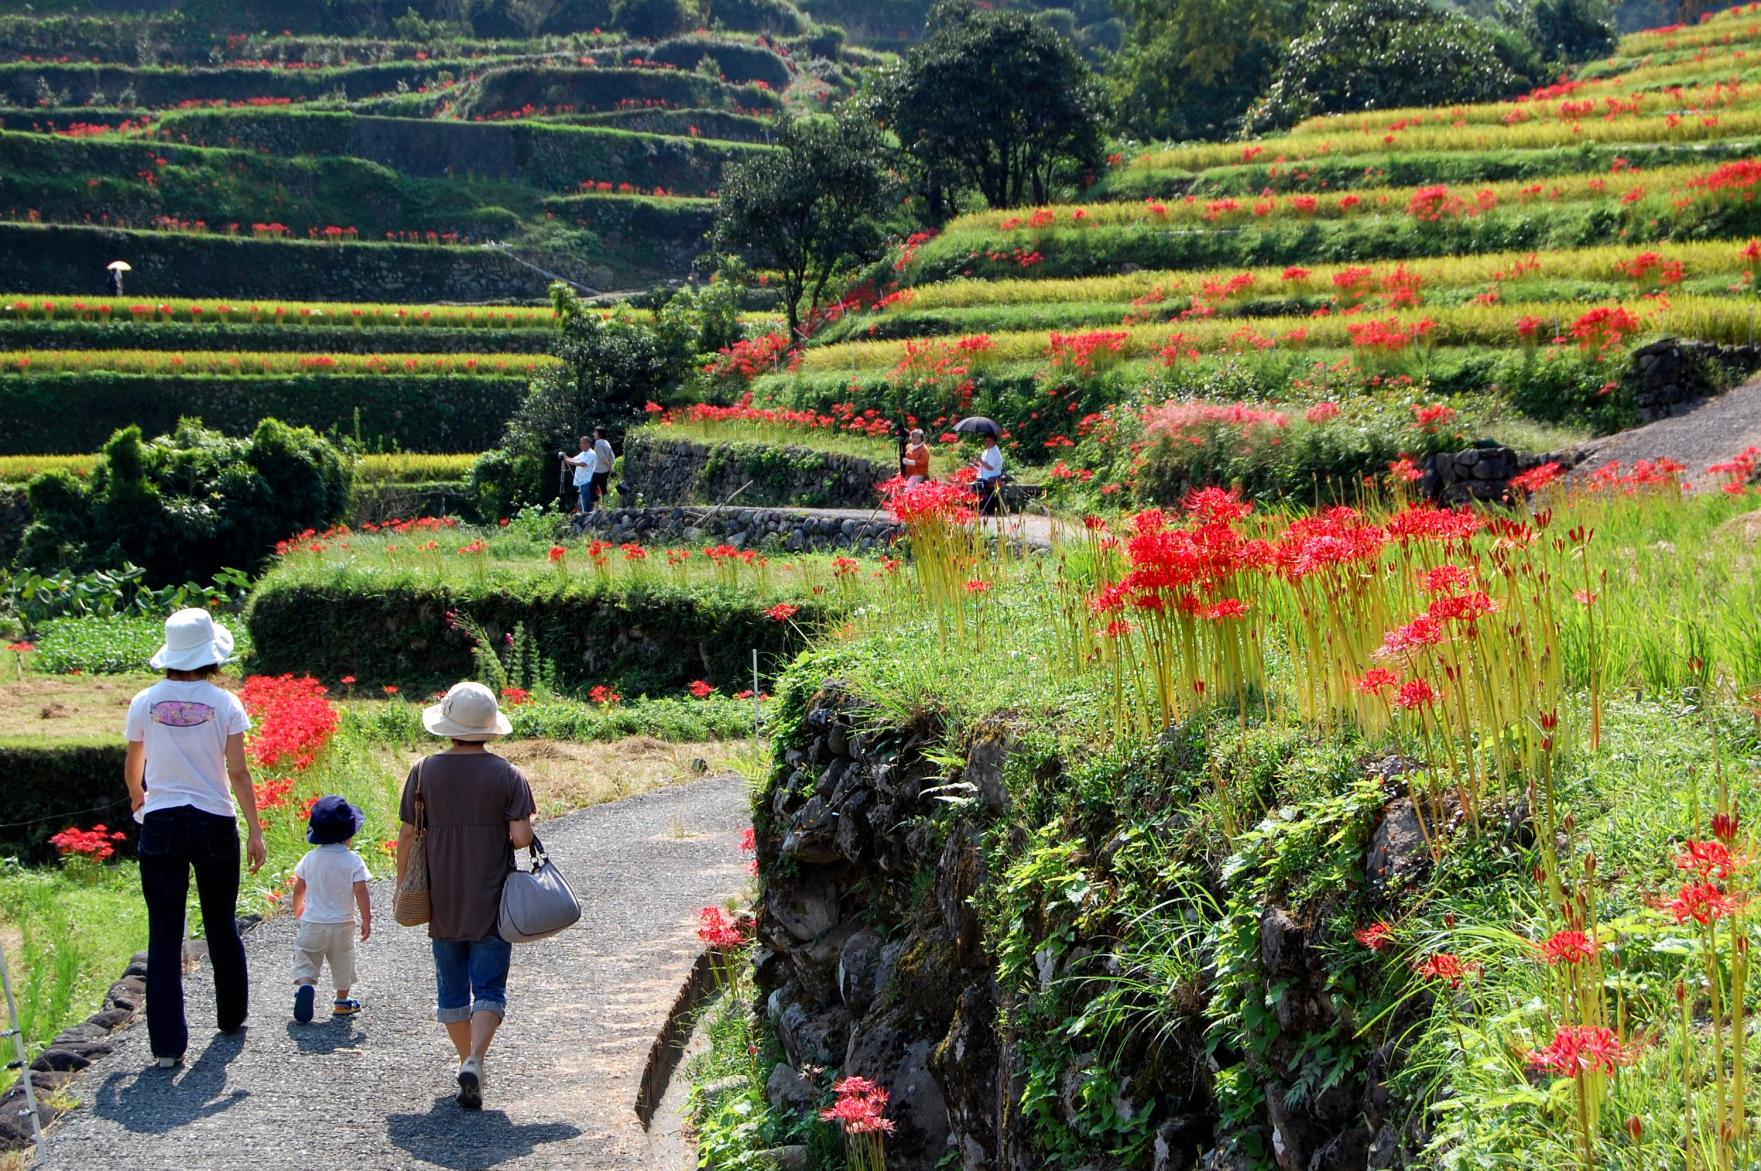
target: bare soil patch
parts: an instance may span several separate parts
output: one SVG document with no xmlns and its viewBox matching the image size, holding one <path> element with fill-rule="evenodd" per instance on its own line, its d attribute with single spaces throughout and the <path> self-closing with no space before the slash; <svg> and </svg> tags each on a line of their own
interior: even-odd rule
<svg viewBox="0 0 1761 1171">
<path fill-rule="evenodd" d="M 22 681 L 12 677 L 0 684 L 0 735 L 76 739 L 108 736 L 121 740 L 128 704 L 137 692 L 157 679 L 157 675 L 139 675 L 67 676 L 26 676 Z"/>
</svg>

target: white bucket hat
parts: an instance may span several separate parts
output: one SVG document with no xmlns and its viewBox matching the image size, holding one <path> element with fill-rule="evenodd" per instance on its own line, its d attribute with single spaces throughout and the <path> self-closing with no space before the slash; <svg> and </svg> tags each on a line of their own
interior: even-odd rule
<svg viewBox="0 0 1761 1171">
<path fill-rule="evenodd" d="M 165 641 L 150 661 L 150 666 L 158 670 L 195 670 L 228 662 L 233 656 L 235 643 L 233 635 L 223 626 L 215 622 L 209 612 L 200 608 L 187 608 L 174 613 L 165 622 Z"/>
<path fill-rule="evenodd" d="M 495 695 L 484 685 L 474 682 L 461 682 L 454 685 L 439 703 L 423 709 L 423 725 L 430 733 L 440 737 L 464 741 L 484 741 L 511 733 L 511 723 L 499 710 Z"/>
</svg>

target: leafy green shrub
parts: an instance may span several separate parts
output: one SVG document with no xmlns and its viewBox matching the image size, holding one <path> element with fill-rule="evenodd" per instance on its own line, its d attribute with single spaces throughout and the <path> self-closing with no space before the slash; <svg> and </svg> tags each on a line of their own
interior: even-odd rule
<svg viewBox="0 0 1761 1171">
<path fill-rule="evenodd" d="M 821 604 L 804 599 L 797 623 L 775 622 L 749 593 L 724 587 L 690 590 L 663 584 L 602 585 L 579 578 L 565 584 L 543 578 L 517 583 L 398 585 L 341 577 L 332 584 L 272 574 L 260 586 L 245 614 L 256 652 L 252 668 L 263 673 L 302 672 L 333 679 L 348 675 L 394 683 L 417 694 L 441 688 L 474 674 L 470 641 L 448 626 L 448 612 L 464 612 L 498 638 L 523 623 L 545 656 L 555 661 L 560 686 L 571 689 L 610 684 L 629 696 L 676 693 L 699 678 L 734 692 L 750 686 L 754 649 L 767 672 L 802 648 L 800 629 L 824 616 Z"/>
<path fill-rule="evenodd" d="M 56 856 L 46 839 L 73 823 L 86 827 L 98 823 L 133 834 L 127 794 L 122 782 L 124 747 L 119 736 L 78 740 L 0 739 L 0 801 L 9 812 L 0 828 L 0 855 L 19 854 L 32 861 L 47 862 Z"/>
<path fill-rule="evenodd" d="M 348 515 L 352 470 L 337 449 L 311 431 L 264 419 L 248 439 L 231 439 L 186 420 L 171 434 L 143 444 L 139 427 L 128 426 L 111 437 L 87 487 L 63 472 L 36 478 L 29 489 L 34 520 L 24 538 L 20 561 L 37 568 L 86 567 L 134 563 L 144 567 L 149 581 L 170 582 L 204 578 L 232 566 L 254 571 L 269 559 L 277 542 L 306 528 L 324 528 Z"/>
<path fill-rule="evenodd" d="M 321 431 L 344 433 L 368 448 L 458 453 L 479 451 L 494 440 L 516 408 L 526 384 L 522 379 L 490 376 L 442 377 L 424 375 L 272 377 L 194 377 L 83 373 L 0 379 L 0 412 L 12 423 L 0 437 L 0 454 L 65 454 L 89 452 L 103 443 L 117 428 L 137 423 L 145 432 L 169 432 L 185 416 L 196 416 L 228 434 L 247 434 L 269 417 Z"/>
<path fill-rule="evenodd" d="M 752 734 L 754 722 L 753 702 L 719 694 L 704 698 L 656 698 L 597 705 L 553 697 L 540 697 L 506 709 L 515 737 L 553 739 L 574 742 L 602 742 L 633 736 L 647 736 L 670 742 L 685 743 L 738 738 Z M 433 737 L 421 725 L 421 705 L 410 703 L 376 703 L 345 706 L 343 719 L 376 741 L 409 744 L 429 744 Z"/>
<path fill-rule="evenodd" d="M 550 329 L 429 328 L 421 326 L 286 325 L 269 322 L 229 322 L 225 324 L 196 324 L 181 322 L 92 321 L 63 318 L 52 321 L 8 319 L 0 319 L 0 350 L 84 350 L 101 349 L 259 352 L 294 349 L 316 354 L 453 353 L 478 354 L 491 347 L 495 353 L 534 354 L 546 352 L 552 338 Z"/>
<path fill-rule="evenodd" d="M 114 615 L 106 617 L 74 617 L 53 619 L 41 625 L 35 637 L 37 650 L 32 669 L 45 673 L 123 674 L 145 670 L 163 639 L 163 617 L 147 615 Z M 249 655 L 250 644 L 246 633 L 235 623 L 228 626 L 234 630 L 240 657 Z"/>
<path fill-rule="evenodd" d="M 1246 124 L 1252 134 L 1284 129 L 1312 115 L 1384 108 L 1489 101 L 1504 97 L 1533 81 L 1539 63 L 1531 47 L 1496 27 L 1419 0 L 1337 0 L 1321 9 L 1309 31 L 1294 41 L 1265 95 L 1249 111 Z"/>
</svg>

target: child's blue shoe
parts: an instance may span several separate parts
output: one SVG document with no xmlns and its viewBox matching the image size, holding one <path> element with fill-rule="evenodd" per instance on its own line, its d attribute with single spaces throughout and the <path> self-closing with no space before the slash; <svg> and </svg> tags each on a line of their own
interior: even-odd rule
<svg viewBox="0 0 1761 1171">
<path fill-rule="evenodd" d="M 348 1017 L 358 1014 L 362 1011 L 362 1003 L 358 998 L 336 998 L 333 1003 L 333 1017 Z"/>
<path fill-rule="evenodd" d="M 295 1021 L 302 1024 L 311 1022 L 314 1016 L 315 996 L 315 985 L 305 984 L 298 987 L 294 1000 L 293 1015 Z"/>
</svg>

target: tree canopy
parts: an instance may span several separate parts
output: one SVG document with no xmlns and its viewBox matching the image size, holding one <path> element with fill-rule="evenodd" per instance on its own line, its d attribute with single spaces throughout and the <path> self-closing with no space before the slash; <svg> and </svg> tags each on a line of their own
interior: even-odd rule
<svg viewBox="0 0 1761 1171">
<path fill-rule="evenodd" d="M 1127 28 L 1124 46 L 1108 67 L 1108 79 L 1116 124 L 1125 132 L 1142 138 L 1219 139 L 1234 133 L 1251 103 L 1260 96 L 1281 62 L 1286 46 L 1302 29 L 1306 0 L 1115 0 Z"/>
<path fill-rule="evenodd" d="M 1397 107 L 1442 105 L 1497 100 L 1537 80 L 1541 61 L 1533 45 L 1517 31 L 1434 6 L 1425 0 L 1335 0 L 1319 10 L 1306 32 L 1296 40 L 1265 94 L 1248 113 L 1247 128 L 1254 133 L 1276 132 L 1313 115 Z"/>
<path fill-rule="evenodd" d="M 734 168 L 721 187 L 713 237 L 717 252 L 737 256 L 779 274 L 790 338 L 800 339 L 803 299 L 809 312 L 818 307 L 831 276 L 843 266 L 859 264 L 877 257 L 884 243 L 879 221 L 897 204 L 898 188 L 885 166 L 885 147 L 875 126 L 853 118 L 802 118 L 787 124 L 781 133 L 780 152 L 755 158 Z"/>
<path fill-rule="evenodd" d="M 975 188 L 992 208 L 1048 201 L 1060 171 L 1078 178 L 1096 171 L 1103 163 L 1101 87 L 1069 41 L 1046 23 L 1020 12 L 980 10 L 964 0 L 951 0 L 931 11 L 928 36 L 882 79 L 880 108 L 914 167 L 916 184 L 926 200 L 930 218 L 937 221 L 953 211 L 960 190 Z"/>
</svg>

